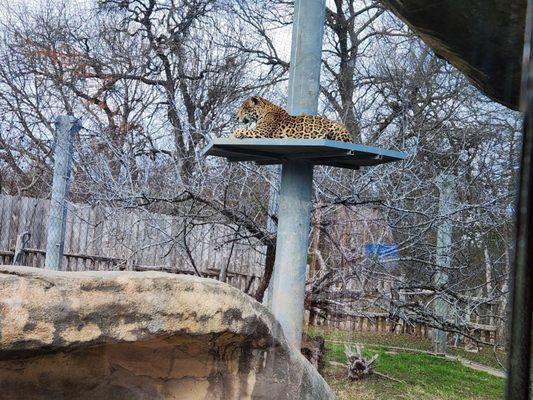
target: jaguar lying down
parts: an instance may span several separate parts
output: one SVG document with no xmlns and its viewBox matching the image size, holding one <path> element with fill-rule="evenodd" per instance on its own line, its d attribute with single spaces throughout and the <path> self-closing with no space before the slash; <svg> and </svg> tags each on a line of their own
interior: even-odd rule
<svg viewBox="0 0 533 400">
<path fill-rule="evenodd" d="M 255 121 L 256 125 L 255 129 L 246 129 L 240 128 L 235 131 L 229 136 L 235 138 L 277 138 L 312 139 L 327 139 L 345 142 L 352 142 L 352 137 L 343 124 L 318 116 L 291 116 L 282 108 L 259 96 L 253 96 L 245 101 L 240 108 L 237 115 L 239 122 L 247 124 Z"/>
</svg>

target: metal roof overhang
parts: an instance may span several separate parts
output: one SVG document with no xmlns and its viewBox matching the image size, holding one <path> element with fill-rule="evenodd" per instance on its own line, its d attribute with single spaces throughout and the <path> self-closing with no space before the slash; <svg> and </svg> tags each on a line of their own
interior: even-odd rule
<svg viewBox="0 0 533 400">
<path fill-rule="evenodd" d="M 242 139 L 219 138 L 213 140 L 203 151 L 204 155 L 223 157 L 232 162 L 250 161 L 262 165 L 280 164 L 287 160 L 296 160 L 305 161 L 317 165 L 322 165 L 350 169 L 358 169 L 363 166 L 372 166 L 406 159 L 406 154 L 402 152 L 357 144 L 321 139 Z"/>
</svg>

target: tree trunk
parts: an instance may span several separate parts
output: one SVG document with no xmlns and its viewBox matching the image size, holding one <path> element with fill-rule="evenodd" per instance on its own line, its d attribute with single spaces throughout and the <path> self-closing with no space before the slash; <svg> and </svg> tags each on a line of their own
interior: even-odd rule
<svg viewBox="0 0 533 400">
<path fill-rule="evenodd" d="M 378 354 L 376 354 L 369 359 L 364 358 L 362 354 L 362 350 L 360 346 L 356 344 L 356 348 L 355 352 L 350 346 L 345 345 L 345 353 L 347 360 L 348 378 L 351 380 L 360 380 L 366 377 L 372 373 L 372 369 L 374 361 L 378 358 Z"/>
</svg>

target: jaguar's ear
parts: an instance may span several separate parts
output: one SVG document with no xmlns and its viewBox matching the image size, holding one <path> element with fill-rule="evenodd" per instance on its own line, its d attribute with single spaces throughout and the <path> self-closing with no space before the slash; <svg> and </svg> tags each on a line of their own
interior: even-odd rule
<svg viewBox="0 0 533 400">
<path fill-rule="evenodd" d="M 251 99 L 253 104 L 256 105 L 259 103 L 259 97 L 257 96 L 253 96 Z"/>
</svg>

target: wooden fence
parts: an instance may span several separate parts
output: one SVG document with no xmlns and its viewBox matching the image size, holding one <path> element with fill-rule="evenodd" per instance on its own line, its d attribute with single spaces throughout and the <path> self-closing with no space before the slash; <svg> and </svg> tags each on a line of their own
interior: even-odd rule
<svg viewBox="0 0 533 400">
<path fill-rule="evenodd" d="M 235 241 L 237 228 L 214 224 L 201 224 L 166 215 L 146 212 L 139 209 L 117 209 L 79 204 L 69 204 L 65 242 L 65 252 L 62 269 L 69 271 L 96 270 L 135 270 L 139 271 L 156 270 L 185 274 L 195 274 L 193 264 L 206 277 L 222 280 L 248 293 L 257 288 L 264 263 L 264 246 L 252 241 L 244 243 Z M 26 231 L 32 235 L 25 246 L 21 264 L 40 268 L 44 267 L 48 216 L 50 201 L 42 199 L 0 195 L 0 264 L 12 264 L 17 240 Z M 358 317 L 336 318 L 332 316 L 316 319 L 315 324 L 349 331 L 403 333 L 430 338 L 431 328 L 420 324 L 411 325 L 389 320 L 387 314 L 374 313 Z M 496 328 L 479 324 L 477 332 L 481 340 L 494 342 Z"/>
<path fill-rule="evenodd" d="M 256 241 L 235 241 L 237 228 L 219 224 L 206 224 L 166 215 L 146 212 L 139 209 L 118 209 L 80 204 L 69 204 L 62 269 L 69 271 L 94 270 L 164 270 L 179 273 L 194 274 L 194 266 L 205 276 L 217 278 L 222 274 L 225 281 L 244 290 L 256 288 L 263 266 L 265 248 Z M 26 244 L 21 264 L 40 268 L 44 266 L 47 226 L 50 201 L 43 199 L 0 195 L 0 264 L 12 264 L 17 241 L 26 231 L 32 235 Z"/>
<path fill-rule="evenodd" d="M 316 317 L 313 325 L 342 330 L 346 331 L 365 332 L 371 332 L 387 334 L 408 334 L 417 337 L 431 339 L 432 335 L 432 328 L 424 324 L 416 323 L 411 324 L 396 320 L 390 319 L 388 313 L 369 313 L 359 316 L 345 316 L 338 318 L 331 316 L 324 318 Z M 497 327 L 483 324 L 470 323 L 471 336 L 485 343 L 495 344 L 497 341 Z M 448 339 L 453 340 L 454 336 L 452 333 Z M 467 338 L 462 341 L 470 342 Z"/>
</svg>

